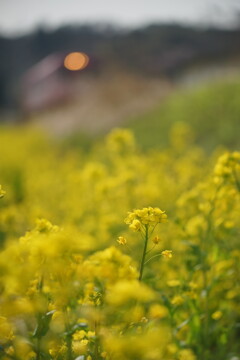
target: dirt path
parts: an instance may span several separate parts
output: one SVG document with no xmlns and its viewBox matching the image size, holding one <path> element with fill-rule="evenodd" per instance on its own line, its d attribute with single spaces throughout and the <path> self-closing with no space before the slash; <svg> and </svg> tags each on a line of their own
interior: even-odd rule
<svg viewBox="0 0 240 360">
<path fill-rule="evenodd" d="M 82 81 L 75 85 L 76 98 L 70 103 L 51 110 L 36 114 L 31 120 L 34 124 L 43 127 L 52 133 L 60 136 L 64 136 L 80 130 L 89 133 L 97 133 L 106 131 L 113 127 L 121 124 L 131 117 L 136 116 L 148 110 L 155 105 L 163 101 L 173 89 L 169 82 L 161 80 L 151 80 L 131 75 L 121 74 L 117 74 L 111 77 L 89 78 Z"/>
</svg>

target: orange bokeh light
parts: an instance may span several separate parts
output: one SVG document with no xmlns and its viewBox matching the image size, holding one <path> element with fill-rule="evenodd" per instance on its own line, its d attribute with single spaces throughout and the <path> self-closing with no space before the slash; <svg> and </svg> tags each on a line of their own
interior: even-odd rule
<svg viewBox="0 0 240 360">
<path fill-rule="evenodd" d="M 85 69 L 89 62 L 89 58 L 85 53 L 77 52 L 72 52 L 67 55 L 64 60 L 64 67 L 71 71 L 75 71 Z"/>
</svg>

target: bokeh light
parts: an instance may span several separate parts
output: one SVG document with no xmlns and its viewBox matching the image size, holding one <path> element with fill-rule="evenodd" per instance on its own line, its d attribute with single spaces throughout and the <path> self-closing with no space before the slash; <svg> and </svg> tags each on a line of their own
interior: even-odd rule
<svg viewBox="0 0 240 360">
<path fill-rule="evenodd" d="M 64 60 L 64 67 L 71 71 L 77 71 L 86 68 L 89 63 L 89 58 L 85 53 L 79 52 L 72 52 L 67 55 Z"/>
</svg>

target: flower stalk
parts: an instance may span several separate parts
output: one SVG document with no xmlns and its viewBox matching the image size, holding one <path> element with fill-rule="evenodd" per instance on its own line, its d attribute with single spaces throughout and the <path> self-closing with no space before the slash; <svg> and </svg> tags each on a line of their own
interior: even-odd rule
<svg viewBox="0 0 240 360">
<path fill-rule="evenodd" d="M 142 281 L 143 272 L 145 263 L 145 258 L 146 256 L 148 243 L 149 237 L 148 232 L 149 234 L 149 229 L 148 225 L 145 225 L 145 239 L 143 252 L 142 257 L 140 268 L 139 277 L 139 281 Z"/>
</svg>

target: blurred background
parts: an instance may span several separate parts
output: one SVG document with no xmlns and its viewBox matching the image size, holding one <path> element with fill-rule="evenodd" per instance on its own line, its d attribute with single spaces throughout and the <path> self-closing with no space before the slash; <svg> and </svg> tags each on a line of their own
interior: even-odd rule
<svg viewBox="0 0 240 360">
<path fill-rule="evenodd" d="M 5 124 L 31 124 L 39 126 L 53 134 L 62 137 L 71 136 L 73 143 L 77 133 L 82 133 L 88 136 L 95 136 L 106 132 L 116 126 L 126 126 L 133 128 L 143 147 L 156 146 L 164 140 L 162 124 L 171 122 L 177 119 L 194 123 L 201 139 L 201 130 L 208 147 L 214 146 L 216 126 L 219 122 L 220 143 L 228 146 L 239 145 L 238 140 L 232 137 L 232 131 L 236 133 L 240 115 L 240 82 L 240 0 L 234 0 L 135 0 L 116 2 L 105 0 L 74 1 L 52 0 L 37 1 L 33 0 L 1 0 L 0 5 L 0 123 Z M 204 123 L 207 119 L 207 123 L 203 131 Z"/>
</svg>

